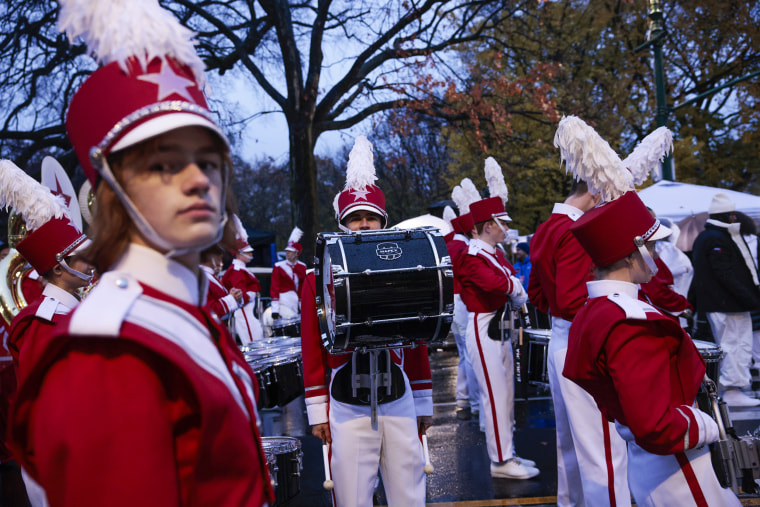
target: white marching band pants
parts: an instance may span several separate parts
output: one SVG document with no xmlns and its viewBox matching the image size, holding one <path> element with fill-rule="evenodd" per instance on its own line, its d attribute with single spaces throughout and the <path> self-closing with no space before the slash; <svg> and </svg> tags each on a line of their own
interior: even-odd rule
<svg viewBox="0 0 760 507">
<path fill-rule="evenodd" d="M 263 339 L 263 329 L 261 324 L 255 315 L 256 302 L 251 301 L 233 313 L 235 331 L 243 346 L 253 341 Z"/>
<path fill-rule="evenodd" d="M 548 348 L 547 369 L 555 412 L 558 481 L 557 502 L 558 507 L 579 506 L 609 506 L 612 492 L 618 507 L 632 506 L 627 478 L 627 459 L 626 443 L 615 429 L 615 425 L 605 420 L 591 395 L 579 386 L 562 375 L 567 351 L 570 322 L 560 318 L 552 317 L 552 328 Z M 615 491 L 610 491 L 610 476 Z M 610 458 L 608 463 L 607 456 L 608 449 Z"/>
<path fill-rule="evenodd" d="M 753 336 L 751 316 L 749 312 L 722 313 L 716 312 L 705 312 L 717 344 L 723 349 L 724 355 L 720 364 L 720 371 L 719 384 L 724 388 L 745 388 L 750 386 L 751 380 L 749 369 L 752 360 Z"/>
<path fill-rule="evenodd" d="M 467 350 L 480 389 L 481 415 L 485 423 L 486 440 L 489 459 L 496 464 L 510 459 L 514 456 L 513 441 L 514 417 L 514 370 L 511 340 L 497 341 L 488 337 L 487 332 L 489 324 L 496 312 L 489 313 L 469 313 L 466 335 Z"/>
<path fill-rule="evenodd" d="M 456 402 L 458 408 L 470 407 L 471 411 L 476 412 L 480 411 L 480 394 L 477 381 L 467 352 L 466 341 L 466 333 L 468 318 L 468 311 L 459 294 L 454 294 L 454 314 L 452 324 L 452 332 L 454 335 L 459 358 L 457 368 L 456 391 Z"/>
<path fill-rule="evenodd" d="M 329 421 L 332 439 L 330 464 L 331 474 L 334 483 L 333 504 L 342 507 L 372 507 L 378 469 L 381 473 L 386 496 L 389 506 L 425 507 L 426 489 L 423 452 L 419 434 L 414 399 L 408 379 L 405 374 L 405 393 L 400 399 L 377 406 L 378 430 L 373 430 L 371 426 L 370 407 L 353 405 L 339 402 L 330 396 Z M 350 362 L 340 367 L 352 367 Z M 332 372 L 333 380 L 335 375 L 339 369 Z"/>
<path fill-rule="evenodd" d="M 629 458 L 628 475 L 630 487 L 637 505 L 641 507 L 651 507 L 672 506 L 685 507 L 703 505 L 719 507 L 737 507 L 742 504 L 733 492 L 720 486 L 713 467 L 708 446 L 670 455 L 656 455 L 646 451 L 633 441 L 633 436 L 628 427 L 617 424 L 617 430 L 624 439 L 628 441 L 628 454 Z"/>
</svg>

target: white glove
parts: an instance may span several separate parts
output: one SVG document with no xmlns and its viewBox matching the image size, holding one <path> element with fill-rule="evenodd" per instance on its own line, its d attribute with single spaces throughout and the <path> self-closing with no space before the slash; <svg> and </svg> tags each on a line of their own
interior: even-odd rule
<svg viewBox="0 0 760 507">
<path fill-rule="evenodd" d="M 714 419 L 708 414 L 697 408 L 684 405 L 678 408 L 681 409 L 688 409 L 693 413 L 699 428 L 699 435 L 698 442 L 691 447 L 698 447 L 718 441 L 720 439 L 718 426 Z"/>
<path fill-rule="evenodd" d="M 512 292 L 509 294 L 511 303 L 515 308 L 519 308 L 527 302 L 528 298 L 527 294 L 520 281 L 514 276 L 510 276 L 513 286 Z"/>
</svg>

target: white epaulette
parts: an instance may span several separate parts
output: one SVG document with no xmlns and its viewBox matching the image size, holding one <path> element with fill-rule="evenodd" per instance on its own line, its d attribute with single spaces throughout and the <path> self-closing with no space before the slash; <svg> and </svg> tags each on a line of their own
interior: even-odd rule
<svg viewBox="0 0 760 507">
<path fill-rule="evenodd" d="M 43 301 L 40 304 L 36 312 L 35 311 L 35 316 L 48 321 L 52 322 L 53 318 L 60 303 L 52 297 L 45 297 Z"/>
<path fill-rule="evenodd" d="M 143 292 L 142 288 L 136 279 L 128 273 L 115 271 L 105 273 L 100 279 L 97 285 L 74 311 L 69 326 L 69 334 L 74 335 L 81 335 L 118 336 L 123 322 L 134 304 Z"/>
<path fill-rule="evenodd" d="M 472 242 L 468 244 L 468 254 L 470 255 L 477 256 L 479 252 L 480 252 L 482 248 L 477 244 L 474 242 Z"/>
<path fill-rule="evenodd" d="M 637 320 L 647 320 L 646 312 L 660 314 L 658 310 L 646 302 L 633 298 L 625 294 L 614 293 L 607 296 L 609 300 L 619 306 L 626 313 L 626 319 Z"/>
<path fill-rule="evenodd" d="M 307 269 L 306 273 L 308 274 L 306 275 L 313 273 L 315 273 L 315 268 L 311 268 Z"/>
</svg>

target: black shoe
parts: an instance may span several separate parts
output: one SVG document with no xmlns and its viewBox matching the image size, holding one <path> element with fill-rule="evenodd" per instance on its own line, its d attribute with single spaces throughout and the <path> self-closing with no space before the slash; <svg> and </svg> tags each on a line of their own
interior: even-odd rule
<svg viewBox="0 0 760 507">
<path fill-rule="evenodd" d="M 472 416 L 471 417 L 471 412 L 469 407 L 465 407 L 467 408 L 458 408 L 456 411 L 456 418 L 459 420 L 466 421 L 471 420 Z"/>
</svg>

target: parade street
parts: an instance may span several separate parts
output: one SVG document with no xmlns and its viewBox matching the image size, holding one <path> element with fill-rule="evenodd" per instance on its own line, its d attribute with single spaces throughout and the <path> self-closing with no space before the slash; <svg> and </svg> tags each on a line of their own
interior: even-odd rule
<svg viewBox="0 0 760 507">
<path fill-rule="evenodd" d="M 519 505 L 556 505 L 556 456 L 554 420 L 551 397 L 548 388 L 531 386 L 523 397 L 518 386 L 515 412 L 516 426 L 514 439 L 518 455 L 535 461 L 541 472 L 539 476 L 530 480 L 491 479 L 484 434 L 479 431 L 477 420 L 461 421 L 455 417 L 455 384 L 457 357 L 455 347 L 431 350 L 430 358 L 433 377 L 435 411 L 433 428 L 428 431 L 431 460 L 434 470 L 427 478 L 427 502 L 439 506 L 465 507 Z M 286 435 L 298 437 L 302 442 L 304 454 L 300 493 L 285 505 L 291 507 L 318 507 L 331 505 L 328 493 L 323 488 L 324 472 L 320 442 L 310 434 L 301 397 L 281 410 L 261 411 L 266 435 Z M 740 409 L 730 411 L 738 435 L 755 431 L 760 425 L 760 409 Z M 739 495 L 743 505 L 760 505 L 760 496 Z M 386 505 L 381 483 L 375 495 L 375 505 Z"/>
</svg>

